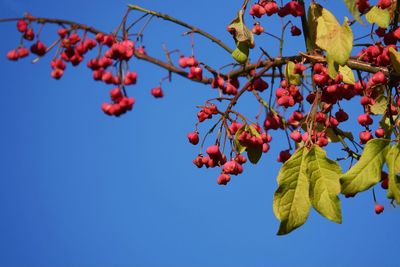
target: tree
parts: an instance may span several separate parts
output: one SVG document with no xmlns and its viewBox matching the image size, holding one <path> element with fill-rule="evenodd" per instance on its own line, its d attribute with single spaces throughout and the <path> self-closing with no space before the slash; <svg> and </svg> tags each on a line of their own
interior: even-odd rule
<svg viewBox="0 0 400 267">
<path fill-rule="evenodd" d="M 90 50 L 97 48 L 99 52 L 87 61 L 87 65 L 93 72 L 93 79 L 110 85 L 110 100 L 100 107 L 106 115 L 119 117 L 132 109 L 136 99 L 128 96 L 128 86 L 136 84 L 137 75 L 128 64 L 132 58 L 146 61 L 165 69 L 169 73 L 150 91 L 155 98 L 163 98 L 162 83 L 175 75 L 213 87 L 217 96 L 207 100 L 200 106 L 194 131 L 188 134 L 188 141 L 194 145 L 200 144 L 200 152 L 192 162 L 199 168 L 220 168 L 221 172 L 216 181 L 221 185 L 228 184 L 232 176 L 243 172 L 243 165 L 248 161 L 255 165 L 264 153 L 268 152 L 272 140 L 268 132 L 279 130 L 287 136 L 288 146 L 279 153 L 278 159 L 283 165 L 278 176 L 278 187 L 274 196 L 274 213 L 281 222 L 278 234 L 286 234 L 304 224 L 312 207 L 325 217 L 337 223 L 341 222 L 340 192 L 349 198 L 380 183 L 394 204 L 400 202 L 400 182 L 398 177 L 400 160 L 399 134 L 400 124 L 398 117 L 400 101 L 398 83 L 400 68 L 400 61 L 396 45 L 400 32 L 397 27 L 399 8 L 398 2 L 381 0 L 374 7 L 367 1 L 344 1 L 354 16 L 353 20 L 344 19 L 342 25 L 329 10 L 314 2 L 288 1 L 281 5 L 273 1 L 262 1 L 252 4 L 245 0 L 226 30 L 231 34 L 235 45 L 234 49 L 211 34 L 168 15 L 133 5 L 128 5 L 128 10 L 113 33 L 108 33 L 73 21 L 36 17 L 28 13 L 22 18 L 1 20 L 17 22 L 17 28 L 21 35 L 21 44 L 8 52 L 7 59 L 16 61 L 33 53 L 36 62 L 54 50 L 56 54 L 51 62 L 53 78 L 60 79 L 63 75 L 67 65 L 79 66 Z M 144 47 L 140 44 L 148 24 L 155 16 L 186 28 L 185 35 L 192 37 L 192 55 L 182 55 L 179 50 L 170 50 L 164 46 L 167 62 L 148 55 Z M 197 58 L 194 53 L 194 35 L 201 35 L 232 56 L 232 63 L 216 68 Z M 348 129 L 341 129 L 341 123 L 358 115 L 345 112 L 343 102 L 357 103 L 359 95 L 364 112 L 356 118 L 364 130 L 358 133 Z M 266 112 L 264 117 L 259 111 L 253 119 L 236 109 L 236 105 L 244 94 L 252 94 Z M 292 36 L 303 36 L 306 50 L 294 55 L 284 55 L 285 33 L 289 28 Z M 365 44 L 357 44 L 353 34 L 355 25 L 362 22 L 362 15 L 371 24 L 370 33 L 363 37 L 372 40 Z M 265 31 L 261 17 L 283 17 L 280 37 Z M 264 33 L 278 40 L 279 55 L 271 55 L 258 42 L 257 36 Z M 59 25 L 56 38 L 50 46 L 41 41 L 42 27 L 47 24 Z M 343 146 L 344 156 L 336 161 L 328 158 L 324 149 L 329 143 L 339 143 Z M 343 173 L 338 160 L 358 160 L 349 170 Z M 213 126 L 205 131 L 200 130 L 201 123 L 207 120 L 213 121 Z M 384 207 L 375 200 L 375 210 L 379 215 Z M 244 21 L 253 17 L 254 23 L 251 30 Z M 291 21 L 301 20 L 301 29 Z M 388 173 L 382 169 L 386 163 Z M 250 56 L 255 56 L 257 60 L 251 60 Z M 174 56 L 180 53 L 178 61 Z M 204 148 L 206 140 L 210 145 Z"/>
</svg>

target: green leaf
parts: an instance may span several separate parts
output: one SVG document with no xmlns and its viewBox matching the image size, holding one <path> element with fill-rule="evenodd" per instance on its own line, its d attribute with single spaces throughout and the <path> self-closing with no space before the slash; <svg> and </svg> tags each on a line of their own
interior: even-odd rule
<svg viewBox="0 0 400 267">
<path fill-rule="evenodd" d="M 373 24 L 374 23 L 378 25 L 380 27 L 385 29 L 389 26 L 391 18 L 390 15 L 389 11 L 386 9 L 382 9 L 376 6 L 373 6 L 366 14 L 366 19 L 369 23 Z"/>
<path fill-rule="evenodd" d="M 306 172 L 306 167 L 307 163 L 306 159 L 307 149 L 303 146 L 293 154 L 290 159 L 285 162 L 281 168 L 277 178 L 278 184 L 278 188 L 274 195 L 273 209 L 276 216 L 281 222 L 278 235 L 282 235 L 287 234 L 305 223 L 307 219 L 311 205 L 309 198 L 309 183 Z"/>
<path fill-rule="evenodd" d="M 248 126 L 244 125 L 236 132 L 234 139 L 234 144 L 237 152 L 239 153 L 243 153 L 246 149 L 246 147 L 241 145 L 238 139 L 239 137 L 246 128 Z"/>
<path fill-rule="evenodd" d="M 342 73 L 343 78 L 343 82 L 350 85 L 354 85 L 355 83 L 355 77 L 352 69 L 346 65 L 342 66 L 339 66 L 339 71 L 341 75 Z"/>
<path fill-rule="evenodd" d="M 388 194 L 388 198 L 393 199 L 395 199 L 396 203 L 400 206 L 400 179 L 397 175 L 400 171 L 400 144 L 395 144 L 397 145 L 392 146 L 386 156 L 386 163 L 388 167 L 389 171 L 388 177 L 389 181 Z"/>
<path fill-rule="evenodd" d="M 355 194 L 364 191 L 368 189 L 380 181 L 382 167 L 385 161 L 385 157 L 387 153 L 389 146 L 390 140 L 382 139 L 375 139 L 368 141 L 364 148 L 363 152 L 359 161 L 352 167 L 348 170 L 349 171 L 340 177 L 342 193 L 346 195 L 351 194 Z"/>
<path fill-rule="evenodd" d="M 294 73 L 295 63 L 291 61 L 289 61 L 286 65 L 284 74 L 286 79 L 289 83 L 290 84 L 296 85 L 300 85 L 301 83 L 301 75 L 299 74 Z"/>
<path fill-rule="evenodd" d="M 245 42 L 239 42 L 236 48 L 232 53 L 232 58 L 236 60 L 237 62 L 241 64 L 245 64 L 247 61 L 249 53 L 249 47 L 247 43 Z"/>
<path fill-rule="evenodd" d="M 356 0 L 344 0 L 344 2 L 348 8 L 350 12 L 353 16 L 355 20 L 356 20 L 361 24 L 363 24 L 362 19 L 361 21 L 360 13 L 356 5 Z"/>
<path fill-rule="evenodd" d="M 352 50 L 353 44 L 353 34 L 348 22 L 347 16 L 344 20 L 342 27 L 338 22 L 334 15 L 324 8 L 323 7 L 321 14 L 317 19 L 316 38 L 316 44 L 322 49 L 326 51 L 326 55 L 328 63 L 333 61 L 339 65 L 345 65 L 350 56 Z"/>
<path fill-rule="evenodd" d="M 262 146 L 258 147 L 247 147 L 247 155 L 249 159 L 249 161 L 253 164 L 257 164 L 260 159 L 262 155 Z"/>
<path fill-rule="evenodd" d="M 392 65 L 395 71 L 395 72 L 400 74 L 400 53 L 396 51 L 393 47 L 390 47 L 389 49 L 389 53 Z"/>
<path fill-rule="evenodd" d="M 379 114 L 383 114 L 386 112 L 388 104 L 387 99 L 385 95 L 380 95 L 376 98 L 375 102 L 376 101 L 374 105 L 371 106 L 371 110 L 375 115 Z"/>
<path fill-rule="evenodd" d="M 338 195 L 340 192 L 340 181 L 339 179 L 342 172 L 340 165 L 336 162 L 326 157 L 326 153 L 323 149 L 314 144 L 307 154 L 307 163 L 308 169 L 307 171 L 310 183 L 310 198 L 313 206 L 320 214 L 328 219 L 337 223 L 341 223 L 342 218 L 341 213 L 340 201 Z"/>
</svg>

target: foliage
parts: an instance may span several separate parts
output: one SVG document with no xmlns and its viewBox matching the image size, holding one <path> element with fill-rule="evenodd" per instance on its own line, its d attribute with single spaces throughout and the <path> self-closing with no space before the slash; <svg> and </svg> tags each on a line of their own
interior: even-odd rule
<svg viewBox="0 0 400 267">
<path fill-rule="evenodd" d="M 273 210 L 280 223 L 278 235 L 287 234 L 305 223 L 312 206 L 321 215 L 336 223 L 342 223 L 340 196 L 352 197 L 361 192 L 373 189 L 379 182 L 393 204 L 400 204 L 400 83 L 400 58 L 396 44 L 400 40 L 399 15 L 399 1 L 380 0 L 373 6 L 366 0 L 344 0 L 343 4 L 355 19 L 338 18 L 322 5 L 312 1 L 308 4 L 301 0 L 286 0 L 281 3 L 271 0 L 261 0 L 251 5 L 245 0 L 227 29 L 233 39 L 233 48 L 208 32 L 168 15 L 131 4 L 113 33 L 108 33 L 73 21 L 35 17 L 27 13 L 24 17 L 0 20 L 3 22 L 15 21 L 22 42 L 6 54 L 9 60 L 16 61 L 32 54 L 34 63 L 54 51 L 51 76 L 57 80 L 62 78 L 67 65 L 79 66 L 94 48 L 99 50 L 86 64 L 92 71 L 94 80 L 110 85 L 110 100 L 102 104 L 101 109 L 106 115 L 118 117 L 133 109 L 136 100 L 127 94 L 129 87 L 136 83 L 138 75 L 128 63 L 135 59 L 146 61 L 166 70 L 167 74 L 150 92 L 156 99 L 164 96 L 163 83 L 175 75 L 215 88 L 215 97 L 200 105 L 193 131 L 188 134 L 188 141 L 194 145 L 200 144 L 200 152 L 193 161 L 196 166 L 219 169 L 218 184 L 225 185 L 232 181 L 231 176 L 241 174 L 247 161 L 256 165 L 273 143 L 270 132 L 279 131 L 287 136 L 288 144 L 279 154 L 277 161 L 283 164 L 277 178 L 278 187 L 274 195 Z M 164 47 L 168 61 L 152 57 L 145 49 L 142 37 L 153 17 L 161 18 L 187 30 L 184 35 L 190 35 L 194 47 L 194 37 L 200 35 L 231 55 L 232 63 L 222 66 L 209 66 L 206 58 L 199 60 L 194 53 L 185 56 L 177 49 L 171 51 Z M 266 113 L 264 118 L 258 110 L 254 118 L 245 115 L 236 106 L 243 94 L 250 94 Z M 284 55 L 285 35 L 289 28 L 292 38 L 304 37 L 305 50 L 294 55 Z M 54 44 L 46 45 L 41 38 L 44 24 L 55 24 L 58 28 Z M 335 160 L 328 158 L 324 147 L 332 143 L 342 144 L 343 158 Z M 271 16 L 282 18 L 282 24 L 276 27 L 281 33 L 280 38 L 263 27 Z M 278 54 L 263 50 L 263 35 L 277 40 Z M 364 114 L 347 114 L 342 105 L 346 101 L 363 107 Z M 354 38 L 357 23 L 367 25 L 364 38 Z M 342 129 L 342 123 L 350 119 L 358 122 L 358 128 Z M 338 160 L 349 160 L 352 166 L 343 173 Z M 385 209 L 373 196 L 377 215 Z M 211 128 L 204 130 L 203 121 L 213 121 Z M 254 22 L 251 30 L 245 22 L 246 17 Z M 179 59 L 174 59 L 174 53 L 179 53 Z M 359 43 L 359 39 L 366 39 L 365 43 Z"/>
</svg>

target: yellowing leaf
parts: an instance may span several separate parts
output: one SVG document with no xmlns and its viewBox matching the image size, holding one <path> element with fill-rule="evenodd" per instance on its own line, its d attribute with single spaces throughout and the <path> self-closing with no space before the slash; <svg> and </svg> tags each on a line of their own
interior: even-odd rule
<svg viewBox="0 0 400 267">
<path fill-rule="evenodd" d="M 278 188 L 274 195 L 273 209 L 276 216 L 281 222 L 278 235 L 282 235 L 287 234 L 305 223 L 307 219 L 311 205 L 309 198 L 309 183 L 306 172 L 307 163 L 306 159 L 307 149 L 304 146 L 295 152 L 291 157 L 291 158 L 284 163 L 278 175 Z"/>
<path fill-rule="evenodd" d="M 360 159 L 348 172 L 341 176 L 340 180 L 341 182 L 341 189 L 342 193 L 346 195 L 351 194 L 355 194 L 364 191 L 368 189 L 380 181 L 381 177 L 381 172 L 389 146 L 390 141 L 385 139 L 375 139 L 368 141 L 364 148 L 363 152 Z"/>
<path fill-rule="evenodd" d="M 343 78 L 343 82 L 350 85 L 354 85 L 355 83 L 355 77 L 353 72 L 351 68 L 346 65 L 342 66 L 339 66 L 339 73 L 342 74 Z"/>
<path fill-rule="evenodd" d="M 380 27 L 385 29 L 389 26 L 391 19 L 391 17 L 389 11 L 386 9 L 382 9 L 376 6 L 373 6 L 366 14 L 366 19 L 369 23 L 373 24 L 374 23 L 378 25 Z"/>
<path fill-rule="evenodd" d="M 237 17 L 230 23 L 228 27 L 232 28 L 235 30 L 234 37 L 236 43 L 241 42 L 246 42 L 248 45 L 248 47 L 254 47 L 254 37 L 253 33 L 249 30 L 245 24 L 244 19 L 244 14 L 242 9 L 238 13 Z"/>
<path fill-rule="evenodd" d="M 388 180 L 389 178 L 388 197 L 388 198 L 395 199 L 395 200 L 399 206 L 400 204 L 400 179 L 397 175 L 400 171 L 400 144 L 395 144 L 397 145 L 392 146 L 386 156 L 386 163 L 388 167 L 389 171 Z"/>
<path fill-rule="evenodd" d="M 392 65 L 396 73 L 400 74 L 400 53 L 395 50 L 394 48 L 390 47 L 389 49 L 389 53 Z"/>
<path fill-rule="evenodd" d="M 371 111 L 375 114 L 383 114 L 386 112 L 388 104 L 387 99 L 385 95 L 380 95 L 376 98 L 375 103 L 375 104 L 371 106 Z"/>
<path fill-rule="evenodd" d="M 323 9 L 321 5 L 313 3 L 311 3 L 309 7 L 308 14 L 308 19 L 307 23 L 309 28 L 310 41 L 309 45 L 311 49 L 314 49 L 315 48 L 315 44 L 317 27 L 317 18 L 321 16 L 322 10 Z"/>
<path fill-rule="evenodd" d="M 345 65 L 350 56 L 352 50 L 353 44 L 353 34 L 351 29 L 347 22 L 349 20 L 345 17 L 342 27 L 338 22 L 334 15 L 324 8 L 323 7 L 321 14 L 317 19 L 316 38 L 316 44 L 322 49 L 326 51 L 327 62 L 334 62 L 341 66 Z"/>
<path fill-rule="evenodd" d="M 296 85 L 300 85 L 301 83 L 301 75 L 299 74 L 294 73 L 295 63 L 291 61 L 289 61 L 286 65 L 284 74 L 286 79 L 289 83 L 290 84 Z"/>
<path fill-rule="evenodd" d="M 316 145 L 314 145 L 307 154 L 307 164 L 308 168 L 307 171 L 310 183 L 310 197 L 313 207 L 322 215 L 328 219 L 341 224 L 341 211 L 340 202 L 338 195 L 340 192 L 340 183 L 339 179 L 342 172 L 338 163 L 326 157 L 326 153 L 323 149 Z"/>
</svg>

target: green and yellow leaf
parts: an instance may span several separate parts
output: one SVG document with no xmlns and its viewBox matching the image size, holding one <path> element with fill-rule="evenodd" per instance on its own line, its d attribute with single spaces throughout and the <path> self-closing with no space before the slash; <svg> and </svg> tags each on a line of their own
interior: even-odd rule
<svg viewBox="0 0 400 267">
<path fill-rule="evenodd" d="M 273 207 L 275 215 L 279 219 L 281 223 L 278 231 L 278 235 L 282 235 L 287 234 L 305 223 L 307 219 L 311 205 L 309 197 L 309 183 L 307 175 L 307 159 L 306 161 L 307 149 L 304 147 L 300 148 L 293 154 L 289 160 L 284 163 L 278 175 L 278 188 L 274 195 Z"/>
<path fill-rule="evenodd" d="M 367 142 L 364 149 L 360 159 L 355 165 L 348 170 L 348 172 L 341 176 L 340 180 L 341 184 L 341 192 L 346 195 L 355 194 L 366 190 L 373 186 L 380 181 L 381 177 L 381 172 L 389 146 L 390 140 L 382 139 L 374 139 Z"/>
</svg>

